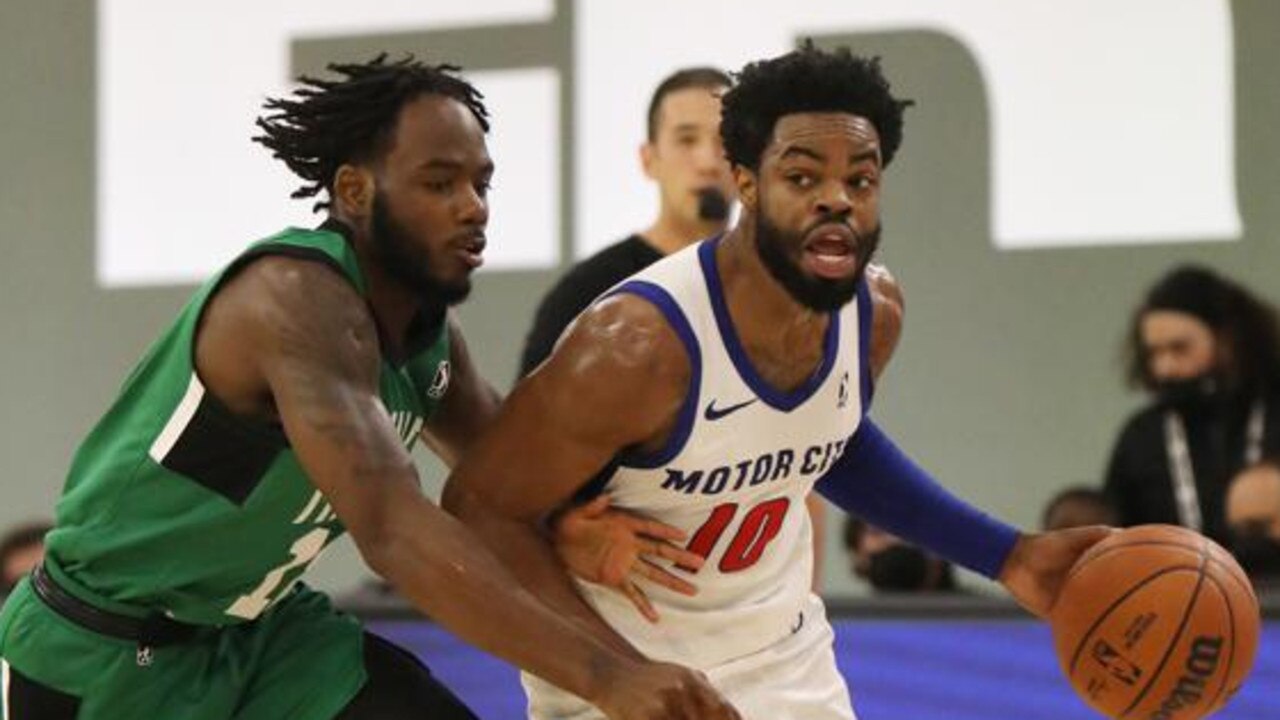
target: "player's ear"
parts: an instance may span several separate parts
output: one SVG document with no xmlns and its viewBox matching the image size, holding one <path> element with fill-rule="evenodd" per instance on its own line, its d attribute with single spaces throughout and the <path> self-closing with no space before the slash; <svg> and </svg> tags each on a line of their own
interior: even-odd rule
<svg viewBox="0 0 1280 720">
<path fill-rule="evenodd" d="M 655 179 L 654 174 L 654 166 L 656 162 L 656 150 L 653 143 L 647 141 L 639 146 L 639 157 L 642 169 L 646 176 L 651 179 Z"/>
<path fill-rule="evenodd" d="M 735 164 L 732 168 L 734 183 L 737 189 L 738 199 L 745 210 L 755 211 L 757 207 L 758 193 L 758 178 L 755 172 L 748 168 Z"/>
<path fill-rule="evenodd" d="M 336 172 L 333 187 L 333 201 L 335 208 L 347 217 L 356 218 L 366 217 L 370 214 L 375 190 L 375 183 L 372 173 L 367 169 L 349 164 L 343 164 Z"/>
</svg>

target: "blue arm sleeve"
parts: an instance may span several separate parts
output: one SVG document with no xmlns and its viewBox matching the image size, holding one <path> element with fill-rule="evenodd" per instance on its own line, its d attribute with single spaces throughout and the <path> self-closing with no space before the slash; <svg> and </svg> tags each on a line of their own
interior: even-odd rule
<svg viewBox="0 0 1280 720">
<path fill-rule="evenodd" d="M 1019 534 L 1018 530 L 985 514 L 951 494 L 911 460 L 869 419 L 864 418 L 842 455 L 818 482 L 816 488 L 823 496 L 844 510 L 858 515 L 870 523 L 946 559 L 993 579 L 997 577 Z"/>
</svg>

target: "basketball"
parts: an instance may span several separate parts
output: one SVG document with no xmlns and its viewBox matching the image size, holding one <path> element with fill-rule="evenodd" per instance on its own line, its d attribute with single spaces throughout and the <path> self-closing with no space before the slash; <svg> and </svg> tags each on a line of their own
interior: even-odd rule
<svg viewBox="0 0 1280 720">
<path fill-rule="evenodd" d="M 1192 530 L 1166 525 L 1146 525 L 1120 531 L 1087 551 L 1070 571 L 1050 619 L 1058 661 L 1074 689 L 1086 703 L 1107 717 L 1149 720 L 1195 720 L 1220 709 L 1239 688 L 1251 669 L 1259 640 L 1260 614 L 1257 598 L 1243 570 L 1225 549 Z"/>
</svg>

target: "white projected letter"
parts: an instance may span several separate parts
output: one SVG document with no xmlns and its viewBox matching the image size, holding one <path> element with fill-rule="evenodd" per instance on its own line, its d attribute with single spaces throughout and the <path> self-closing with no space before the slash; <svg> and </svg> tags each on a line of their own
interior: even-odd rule
<svg viewBox="0 0 1280 720">
<path fill-rule="evenodd" d="M 315 226 L 321 220 L 310 212 L 311 202 L 289 202 L 288 194 L 301 183 L 262 148 L 249 142 L 263 99 L 287 92 L 290 42 L 299 38 L 466 27 L 484 23 L 547 22 L 554 11 L 552 0 L 489 0 L 484 3 L 428 3 L 412 0 L 386 0 L 361 5 L 330 0 L 226 1 L 211 4 L 154 2 L 150 0 L 98 0 L 97 275 L 100 283 L 111 286 L 197 281 L 219 267 L 251 241 L 291 225 Z M 495 119 L 490 145 L 497 167 L 488 259 L 492 267 L 554 265 L 559 249 L 558 195 L 559 179 L 558 79 L 552 70 L 515 70 L 471 75 L 485 94 Z"/>
<path fill-rule="evenodd" d="M 998 248 L 1016 248 L 1239 238 L 1241 225 L 1235 193 L 1232 29 L 1228 3 L 1223 0 L 1018 0 L 808 0 L 804 2 L 654 0 L 632 3 L 579 0 L 576 6 L 577 95 L 574 100 L 581 149 L 576 170 L 578 253 L 585 254 L 649 223 L 656 205 L 655 189 L 639 173 L 634 149 L 643 140 L 645 103 L 660 78 L 679 66 L 711 63 L 734 71 L 747 61 L 786 52 L 800 36 L 919 30 L 946 34 L 968 49 L 980 70 L 990 104 L 992 238 Z M 919 112 L 946 113 L 923 99 Z M 910 152 L 910 114 L 904 152 Z"/>
</svg>

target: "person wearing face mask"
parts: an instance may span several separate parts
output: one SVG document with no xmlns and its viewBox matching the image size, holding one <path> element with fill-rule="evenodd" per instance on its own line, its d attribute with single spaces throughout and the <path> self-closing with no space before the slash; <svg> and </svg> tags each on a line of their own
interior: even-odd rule
<svg viewBox="0 0 1280 720">
<path fill-rule="evenodd" d="M 1106 474 L 1105 488 L 1116 504 L 1121 526 L 1166 522 L 1194 529 L 1226 546 L 1231 541 L 1223 508 L 1228 481 L 1241 469 L 1280 449 L 1280 334 L 1274 309 L 1238 284 L 1206 268 L 1183 265 L 1163 276 L 1150 290 L 1133 317 L 1127 346 L 1129 383 L 1149 392 L 1152 401 L 1129 418 L 1115 444 Z"/>
<path fill-rule="evenodd" d="M 904 593 L 959 592 L 953 567 L 949 562 L 927 553 L 918 547 L 904 542 L 895 536 L 854 516 L 846 516 L 843 537 L 854 575 L 866 581 L 876 593 Z"/>
<path fill-rule="evenodd" d="M 1231 481 L 1226 498 L 1226 520 L 1232 536 L 1231 550 L 1260 591 L 1280 593 L 1280 458 L 1272 457 L 1246 468 Z"/>
</svg>

